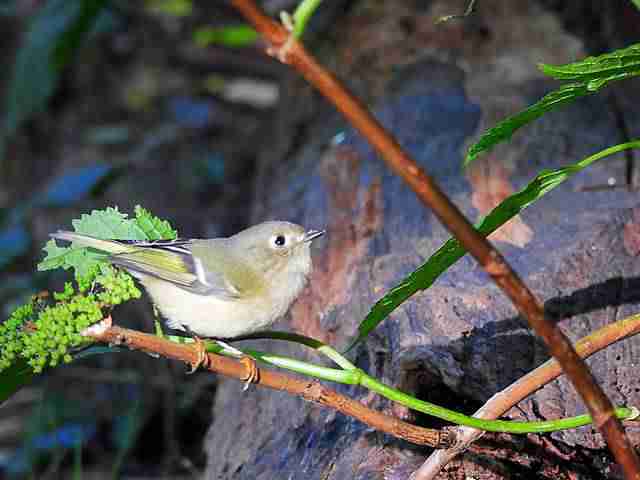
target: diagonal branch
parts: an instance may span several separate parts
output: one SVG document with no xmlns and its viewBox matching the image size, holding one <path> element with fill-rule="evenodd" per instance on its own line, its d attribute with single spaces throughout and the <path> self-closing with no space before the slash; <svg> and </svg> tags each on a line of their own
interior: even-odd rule
<svg viewBox="0 0 640 480">
<path fill-rule="evenodd" d="M 338 393 L 326 387 L 316 380 L 305 380 L 281 373 L 260 368 L 256 383 L 267 388 L 284 391 L 301 397 L 308 401 L 325 406 L 357 419 L 373 428 L 415 444 L 444 448 L 451 446 L 453 440 L 449 435 L 448 430 L 438 430 L 419 427 L 402 421 L 394 417 L 380 413 L 367 407 L 360 402 Z M 193 365 L 199 362 L 199 351 L 192 345 L 175 343 L 157 336 L 112 325 L 109 317 L 100 323 L 88 328 L 83 334 L 99 342 L 111 345 L 120 345 L 184 362 Z M 204 363 L 210 371 L 241 380 L 247 379 L 247 365 L 240 361 L 207 352 L 208 360 Z"/>
<path fill-rule="evenodd" d="M 271 44 L 268 53 L 294 68 L 323 94 L 376 149 L 393 171 L 405 180 L 423 203 L 429 207 L 466 249 L 480 264 L 509 298 L 545 343 L 583 399 L 593 418 L 595 426 L 601 431 L 614 455 L 628 478 L 640 478 L 640 463 L 620 423 L 614 416 L 613 406 L 559 327 L 545 317 L 542 305 L 496 249 L 481 235 L 473 227 L 436 184 L 401 147 L 359 100 L 354 97 L 336 78 L 320 65 L 288 31 L 263 13 L 252 0 L 232 0 L 231 2 Z"/>
</svg>

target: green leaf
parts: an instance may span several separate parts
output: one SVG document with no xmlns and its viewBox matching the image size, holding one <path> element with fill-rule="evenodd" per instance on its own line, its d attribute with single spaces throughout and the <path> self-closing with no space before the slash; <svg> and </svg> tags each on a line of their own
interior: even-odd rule
<svg viewBox="0 0 640 480">
<path fill-rule="evenodd" d="M 455 238 L 450 238 L 424 263 L 407 277 L 397 286 L 393 288 L 380 300 L 376 303 L 358 327 L 358 336 L 347 349 L 349 350 L 362 340 L 393 311 L 405 301 L 419 291 L 429 288 L 439 276 L 464 255 L 466 251 Z M 554 170 L 544 170 L 538 175 L 523 189 L 507 198 L 476 224 L 475 228 L 485 237 L 493 232 L 523 210 L 572 176 L 598 160 L 627 149 L 640 148 L 640 139 L 607 148 L 572 165 Z"/>
<path fill-rule="evenodd" d="M 516 130 L 546 113 L 571 102 L 583 96 L 595 93 L 612 82 L 640 75 L 640 44 L 636 44 L 629 47 L 595 57 L 589 57 L 583 60 L 571 64 L 556 66 L 541 64 L 540 69 L 547 75 L 559 80 L 573 82 L 564 85 L 548 94 L 539 101 L 522 111 L 500 122 L 494 127 L 485 132 L 475 144 L 470 147 L 464 161 L 465 167 L 477 158 L 479 154 L 490 149 L 497 144 L 510 138 Z"/>
<path fill-rule="evenodd" d="M 20 125 L 30 116 L 43 110 L 47 101 L 53 93 L 58 83 L 60 72 L 81 44 L 85 34 L 91 26 L 104 1 L 100 0 L 86 0 L 70 2 L 66 0 L 48 0 L 31 22 L 21 47 L 18 52 L 7 92 L 6 111 L 1 142 L 14 135 Z"/>
<path fill-rule="evenodd" d="M 322 0 L 302 0 L 295 9 L 293 16 L 293 36 L 296 38 L 300 38 L 304 32 L 309 21 L 313 14 L 319 6 Z M 284 24 L 284 20 L 281 13 L 281 18 Z"/>
<path fill-rule="evenodd" d="M 196 44 L 201 47 L 206 47 L 213 44 L 218 45 L 223 45 L 229 47 L 243 47 L 253 45 L 259 37 L 258 33 L 249 25 L 233 25 L 235 26 L 215 27 L 202 27 L 196 30 L 193 34 L 193 39 Z"/>
<path fill-rule="evenodd" d="M 21 388 L 30 382 L 35 374 L 24 359 L 19 359 L 10 367 L 0 371 L 0 404 L 1 404 Z"/>
<path fill-rule="evenodd" d="M 78 219 L 72 221 L 75 232 L 88 235 L 102 239 L 139 240 L 171 239 L 176 238 L 177 232 L 171 228 L 170 224 L 155 217 L 141 207 L 136 207 L 136 218 L 128 218 L 127 214 L 121 212 L 116 208 L 108 207 L 104 210 L 95 210 L 88 214 L 84 214 Z M 75 270 L 76 278 L 85 278 L 90 274 L 97 272 L 97 267 L 103 263 L 106 255 L 86 248 L 59 247 L 54 240 L 50 240 L 44 247 L 45 257 L 38 265 L 38 270 L 49 270 L 59 268 Z"/>
<path fill-rule="evenodd" d="M 634 5 L 640 10 L 640 0 L 631 0 Z"/>
<path fill-rule="evenodd" d="M 540 64 L 539 67 L 543 73 L 556 79 L 566 81 L 590 82 L 595 81 L 603 81 L 607 82 L 630 76 L 637 75 L 640 71 L 640 44 L 635 44 L 626 48 L 618 50 L 598 56 L 588 57 L 578 62 L 565 65 L 553 66 L 555 65 Z"/>
<path fill-rule="evenodd" d="M 571 102 L 578 98 L 594 92 L 589 91 L 586 85 L 581 83 L 572 83 L 563 86 L 545 96 L 539 101 L 520 112 L 502 121 L 484 133 L 477 142 L 470 147 L 464 161 L 464 167 L 468 166 L 471 162 L 477 158 L 479 154 L 490 149 L 497 144 L 510 138 L 514 132 L 526 124 L 538 118 L 544 114 L 560 106 Z"/>
<path fill-rule="evenodd" d="M 76 249 L 61 247 L 58 246 L 54 239 L 50 239 L 45 245 L 43 249 L 46 254 L 45 259 L 39 263 L 37 267 L 39 271 L 43 271 L 61 268 L 69 268 L 67 257 L 69 253 Z"/>
<path fill-rule="evenodd" d="M 147 240 L 169 239 L 173 239 L 177 238 L 177 231 L 173 229 L 168 221 L 159 219 L 160 218 L 154 216 L 148 211 L 139 205 L 135 207 L 136 222 L 145 235 Z"/>
<path fill-rule="evenodd" d="M 44 248 L 47 255 L 44 260 L 39 263 L 37 267 L 39 271 L 45 271 L 60 268 L 65 269 L 73 269 L 76 273 L 76 278 L 82 278 L 86 277 L 92 273 L 105 257 L 105 255 L 96 252 L 90 251 L 85 248 L 59 247 L 54 240 L 49 240 Z"/>
<path fill-rule="evenodd" d="M 117 208 L 108 207 L 104 210 L 95 210 L 88 214 L 82 214 L 80 219 L 73 220 L 72 224 L 76 232 L 93 236 L 102 239 L 137 240 L 148 240 L 145 235 L 144 231 L 139 227 L 135 220 L 129 219 L 127 214 L 119 211 Z"/>
</svg>

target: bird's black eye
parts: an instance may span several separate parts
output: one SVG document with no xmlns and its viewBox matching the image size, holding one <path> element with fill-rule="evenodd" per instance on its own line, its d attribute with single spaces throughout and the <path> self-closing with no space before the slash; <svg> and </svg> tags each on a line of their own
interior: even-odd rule
<svg viewBox="0 0 640 480">
<path fill-rule="evenodd" d="M 279 247 L 281 247 L 285 245 L 286 241 L 286 239 L 284 235 L 277 235 L 274 239 L 274 244 Z"/>
</svg>

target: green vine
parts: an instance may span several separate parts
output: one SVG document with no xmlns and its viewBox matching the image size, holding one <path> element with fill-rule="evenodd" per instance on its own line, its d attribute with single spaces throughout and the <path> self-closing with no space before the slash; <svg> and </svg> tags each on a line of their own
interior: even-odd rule
<svg viewBox="0 0 640 480">
<path fill-rule="evenodd" d="M 263 338 L 290 341 L 304 345 L 325 356 L 341 367 L 340 369 L 325 367 L 294 359 L 250 349 L 240 349 L 243 353 L 263 363 L 320 379 L 350 385 L 358 385 L 414 410 L 459 425 L 475 428 L 486 431 L 510 433 L 514 434 L 545 433 L 571 429 L 591 424 L 593 419 L 587 414 L 553 420 L 533 421 L 489 420 L 466 415 L 444 407 L 419 399 L 387 385 L 358 368 L 333 348 L 317 340 L 288 332 L 266 332 L 248 338 Z M 617 407 L 614 412 L 620 420 L 632 420 L 638 417 L 640 411 L 634 407 Z M 209 343 L 206 350 L 216 353 L 231 356 L 235 356 L 218 345 Z M 179 337 L 170 337 L 177 342 Z"/>
</svg>

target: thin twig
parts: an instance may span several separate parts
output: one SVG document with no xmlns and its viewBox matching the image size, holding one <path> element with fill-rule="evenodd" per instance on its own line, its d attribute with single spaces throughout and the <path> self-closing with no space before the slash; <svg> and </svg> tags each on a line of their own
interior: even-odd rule
<svg viewBox="0 0 640 480">
<path fill-rule="evenodd" d="M 359 402 L 332 390 L 315 380 L 302 380 L 289 375 L 260 368 L 256 383 L 267 388 L 284 391 L 301 397 L 308 401 L 334 409 L 359 420 L 373 428 L 416 444 L 442 448 L 450 446 L 452 442 L 447 430 L 438 430 L 419 427 L 373 410 Z M 84 334 L 100 342 L 112 345 L 119 345 L 176 360 L 192 365 L 196 364 L 199 359 L 198 350 L 191 345 L 172 342 L 157 336 L 111 325 L 110 319 L 103 323 L 97 324 L 86 330 Z M 240 361 L 207 352 L 207 361 L 203 362 L 210 371 L 241 380 L 247 379 L 247 366 Z"/>
<path fill-rule="evenodd" d="M 479 263 L 509 298 L 545 343 L 583 399 L 594 420 L 594 424 L 604 436 L 614 456 L 628 478 L 640 478 L 640 462 L 623 430 L 621 423 L 614 415 L 613 406 L 588 369 L 572 347 L 570 341 L 554 323 L 545 318 L 542 305 L 501 255 L 471 224 L 440 189 L 430 176 L 426 174 L 374 117 L 363 104 L 346 89 L 337 79 L 319 64 L 289 32 L 262 12 L 252 0 L 232 0 L 231 2 L 271 44 L 267 52 L 281 61 L 292 66 L 324 95 L 375 148 L 394 172 L 405 180 L 423 203 L 428 206 L 465 248 Z"/>
<path fill-rule="evenodd" d="M 485 419 L 495 419 L 501 416 L 521 401 L 543 386 L 549 383 L 561 375 L 562 371 L 557 361 L 551 359 L 492 397 L 473 416 Z M 640 313 L 607 325 L 591 334 L 579 340 L 575 345 L 576 352 L 584 359 L 616 342 L 640 333 Z M 433 480 L 445 465 L 459 454 L 466 450 L 472 443 L 483 435 L 482 431 L 467 427 L 458 427 L 455 431 L 456 443 L 447 449 L 434 451 L 421 467 L 411 476 L 411 480 Z"/>
</svg>

